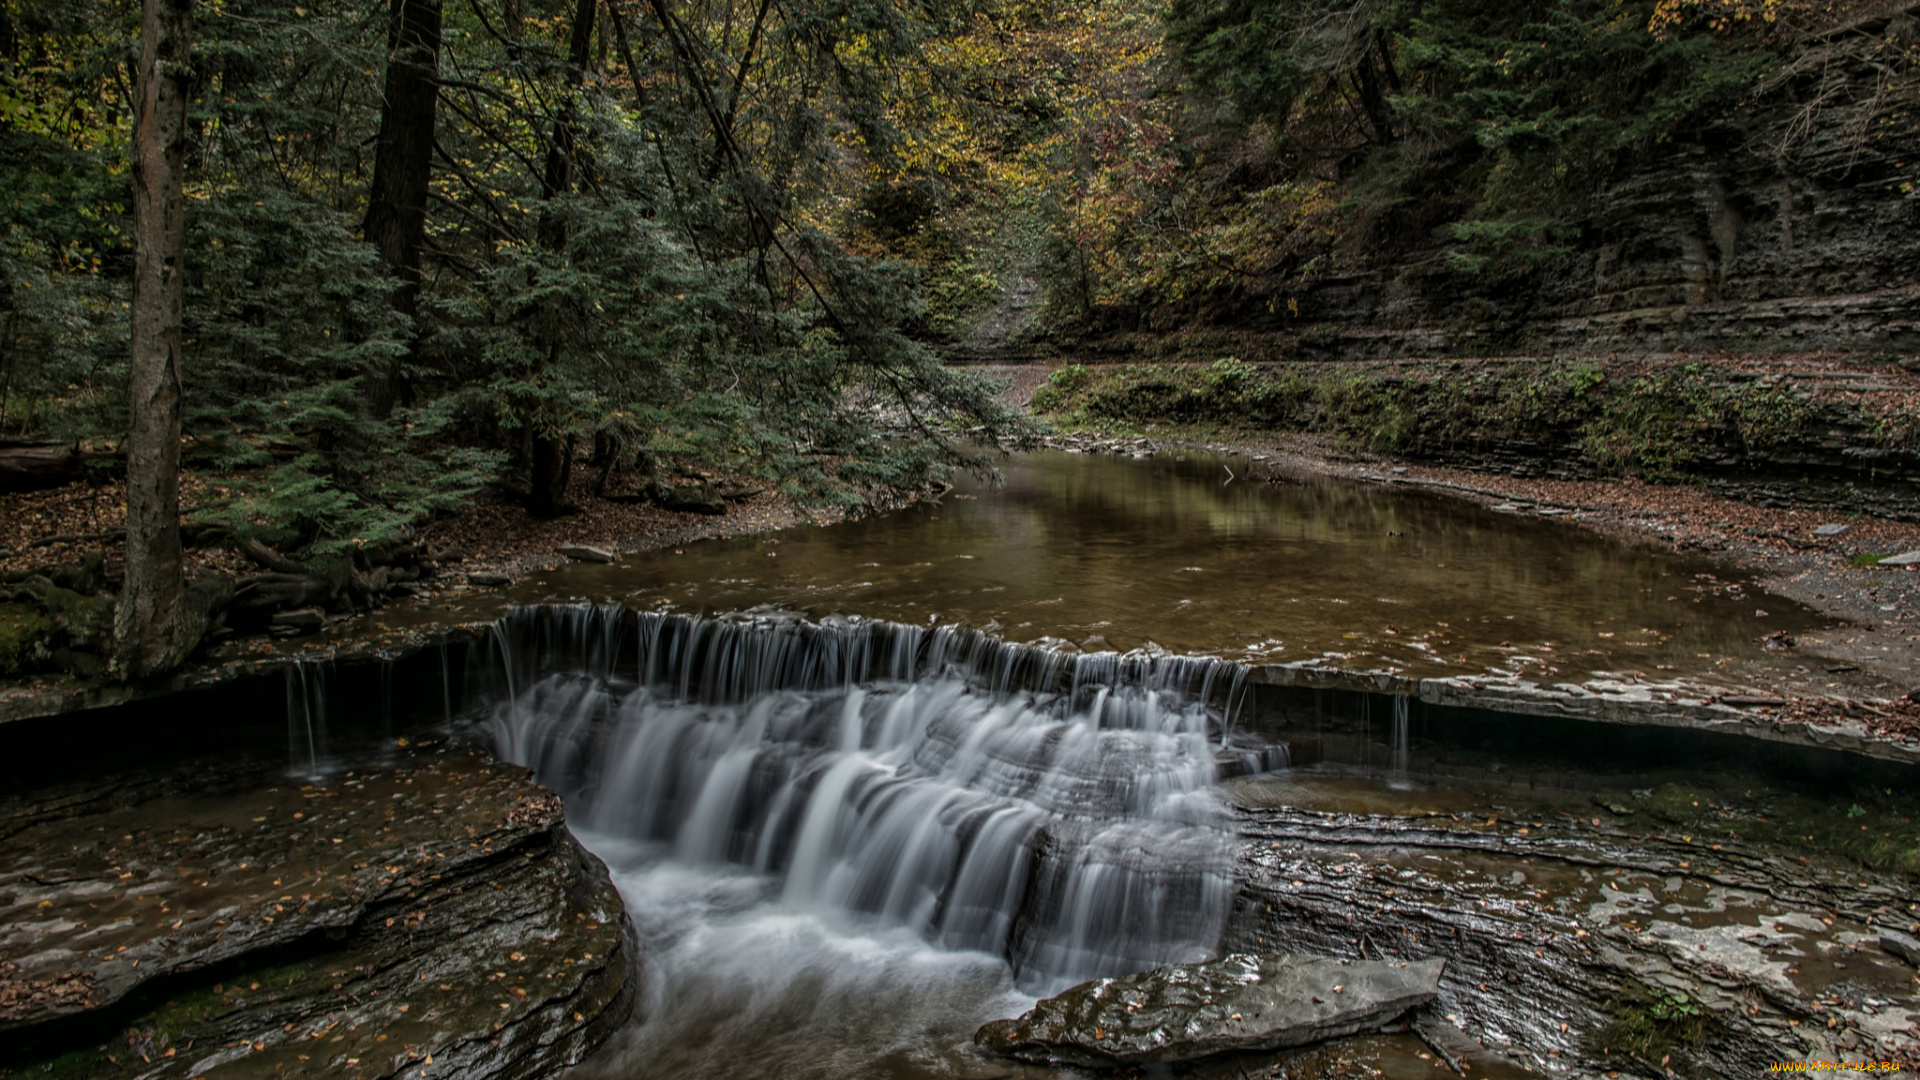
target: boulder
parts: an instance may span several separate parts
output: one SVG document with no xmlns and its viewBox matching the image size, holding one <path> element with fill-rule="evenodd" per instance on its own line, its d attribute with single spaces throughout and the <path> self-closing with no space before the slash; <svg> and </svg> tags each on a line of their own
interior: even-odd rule
<svg viewBox="0 0 1920 1080">
<path fill-rule="evenodd" d="M 979 1028 L 974 1041 L 984 1049 L 1028 1061 L 1101 1067 L 1178 1062 L 1229 1052 L 1281 1049 L 1372 1030 L 1435 998 L 1444 961 L 1436 959 L 1415 962 L 1351 961 L 1285 954 L 1233 954 L 1212 962 L 1167 966 L 1132 976 L 1087 982 L 1041 1002 L 1019 1019 L 995 1021 Z"/>
<path fill-rule="evenodd" d="M 557 553 L 571 560 L 594 563 L 612 563 L 615 559 L 615 554 L 607 549 L 585 545 L 564 545 L 556 549 Z"/>
<path fill-rule="evenodd" d="M 726 513 L 725 502 L 707 485 L 673 485 L 655 482 L 648 491 L 655 503 L 666 510 L 711 515 L 722 515 Z"/>
</svg>

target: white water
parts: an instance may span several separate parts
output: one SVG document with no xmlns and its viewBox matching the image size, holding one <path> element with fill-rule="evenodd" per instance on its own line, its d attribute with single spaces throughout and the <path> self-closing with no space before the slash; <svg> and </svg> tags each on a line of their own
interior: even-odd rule
<svg viewBox="0 0 1920 1080">
<path fill-rule="evenodd" d="M 1015 991 L 1007 964 L 993 954 L 944 950 L 906 929 L 829 911 L 796 909 L 779 901 L 780 882 L 736 867 L 688 864 L 653 846 L 589 831 L 580 838 L 607 862 L 634 919 L 643 957 L 641 1003 L 644 1022 L 624 1030 L 583 1070 L 580 1079 L 606 1077 L 687 1080 L 831 1080 L 978 1075 L 984 1061 L 971 1049 L 971 1034 L 983 1022 L 1029 1009 L 1034 999 Z"/>
<path fill-rule="evenodd" d="M 894 1054 L 961 1055 L 976 1024 L 1082 980 L 1213 956 L 1231 903 L 1235 840 L 1214 789 L 1222 722 L 1209 697 L 1234 698 L 1221 665 L 1188 659 L 1044 654 L 968 634 L 877 624 L 737 623 L 637 615 L 590 607 L 518 611 L 481 650 L 505 658 L 489 720 L 497 750 L 567 796 L 572 825 L 612 867 L 643 939 L 651 1011 L 613 1054 L 633 1076 L 945 1075 L 931 1064 L 880 1068 Z M 792 1038 L 800 1023 L 845 1031 L 845 1039 Z M 780 1037 L 755 1036 L 748 1069 L 737 1041 L 773 1023 Z"/>
</svg>

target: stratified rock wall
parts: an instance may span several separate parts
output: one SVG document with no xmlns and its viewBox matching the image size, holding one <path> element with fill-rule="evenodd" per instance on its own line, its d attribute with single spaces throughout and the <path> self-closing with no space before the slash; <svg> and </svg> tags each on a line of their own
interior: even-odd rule
<svg viewBox="0 0 1920 1080">
<path fill-rule="evenodd" d="M 1383 237 L 1369 254 L 1341 257 L 1338 268 L 1276 303 L 1245 303 L 1213 326 L 1256 333 L 1232 346 L 1245 359 L 1378 359 L 1407 357 L 1691 352 L 1798 353 L 1832 350 L 1880 355 L 1920 354 L 1920 87 L 1889 60 L 1914 31 L 1911 15 L 1876 18 L 1800 47 L 1784 76 L 1677 142 L 1655 146 L 1620 164 L 1594 197 L 1567 254 L 1533 271 L 1463 273 L 1454 262 L 1451 229 Z M 1216 345 L 1207 329 L 1191 325 L 1165 343 L 1188 350 Z"/>
<path fill-rule="evenodd" d="M 0 866 L 0 1040 L 8 1047 L 0 1066 L 30 1068 L 56 1060 L 84 1062 L 85 1077 L 386 1077 L 539 1078 L 577 1061 L 631 1014 L 632 945 L 624 909 L 603 865 L 579 847 L 563 823 L 559 797 L 529 782 L 522 770 L 451 752 L 414 755 L 389 767 L 307 783 L 295 780 L 212 798 L 175 798 L 36 824 L 11 836 Z"/>
</svg>

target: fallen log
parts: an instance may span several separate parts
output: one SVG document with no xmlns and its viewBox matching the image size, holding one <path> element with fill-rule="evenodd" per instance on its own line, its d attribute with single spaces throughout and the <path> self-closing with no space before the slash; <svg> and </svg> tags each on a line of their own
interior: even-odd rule
<svg viewBox="0 0 1920 1080">
<path fill-rule="evenodd" d="M 236 542 L 239 550 L 257 563 L 271 571 L 282 574 L 305 575 L 309 573 L 308 568 L 302 563 L 281 554 L 252 538 L 242 538 Z"/>
<path fill-rule="evenodd" d="M 0 492 L 22 492 L 63 486 L 83 478 L 86 471 L 77 444 L 67 443 L 0 441 Z"/>
<path fill-rule="evenodd" d="M 227 606 L 229 623 L 240 629 L 256 629 L 265 626 L 270 617 L 279 611 L 314 606 L 325 606 L 339 595 L 339 584 L 319 575 L 269 572 L 244 578 L 239 581 Z"/>
</svg>

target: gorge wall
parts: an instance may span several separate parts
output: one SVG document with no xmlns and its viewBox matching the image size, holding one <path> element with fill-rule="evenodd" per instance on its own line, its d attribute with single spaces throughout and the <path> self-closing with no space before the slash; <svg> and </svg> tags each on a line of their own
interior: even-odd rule
<svg viewBox="0 0 1920 1080">
<path fill-rule="evenodd" d="M 1303 275 L 1296 292 L 1244 297 L 1200 317 L 1062 342 L 1071 355 L 1123 357 L 1142 354 L 1237 355 L 1246 360 L 1355 360 L 1450 356 L 1704 352 L 1787 354 L 1834 350 L 1886 359 L 1920 353 L 1920 86 L 1911 65 L 1919 4 L 1860 4 L 1855 19 L 1795 48 L 1784 68 L 1705 124 L 1619 161 L 1595 189 L 1561 255 L 1528 268 L 1463 272 L 1449 219 L 1417 208 L 1397 212 L 1369 238 L 1343 238 L 1326 271 Z M 1444 203 L 1444 192 L 1422 192 L 1409 183 L 1402 201 Z"/>
</svg>

